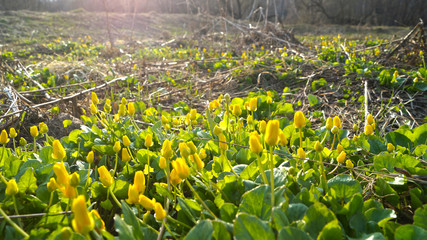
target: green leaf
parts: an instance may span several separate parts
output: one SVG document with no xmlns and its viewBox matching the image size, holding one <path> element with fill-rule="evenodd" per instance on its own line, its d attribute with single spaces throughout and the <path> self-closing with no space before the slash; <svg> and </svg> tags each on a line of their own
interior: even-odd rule
<svg viewBox="0 0 427 240">
<path fill-rule="evenodd" d="M 295 227 L 289 226 L 287 226 L 280 230 L 278 235 L 278 239 L 282 239 L 283 240 L 287 239 L 304 240 L 311 240 L 312 238 L 305 232 Z"/>
<path fill-rule="evenodd" d="M 258 174 L 259 175 L 258 165 L 257 165 L 256 161 L 253 161 L 252 163 L 247 166 L 246 167 L 240 174 L 240 177 L 245 180 L 255 180 L 255 178 Z"/>
<path fill-rule="evenodd" d="M 274 227 L 278 230 L 282 229 L 284 227 L 289 225 L 290 224 L 288 218 L 285 213 L 284 213 L 280 207 L 274 207 L 273 210 L 272 214 L 273 218 Z"/>
<path fill-rule="evenodd" d="M 231 203 L 225 203 L 221 206 L 220 211 L 220 215 L 222 220 L 230 223 L 234 220 L 238 210 L 237 206 Z"/>
<path fill-rule="evenodd" d="M 26 191 L 34 192 L 37 188 L 37 179 L 34 174 L 34 169 L 32 168 L 27 168 L 24 174 L 19 178 L 18 187 L 20 192 L 23 193 L 28 192 Z"/>
<path fill-rule="evenodd" d="M 311 107 L 313 107 L 319 104 L 319 101 L 317 97 L 311 94 L 310 94 L 306 97 L 308 97 L 308 100 Z"/>
<path fill-rule="evenodd" d="M 416 225 L 425 229 L 427 229 L 427 204 L 424 205 L 416 210 L 414 214 L 414 225 Z"/>
<path fill-rule="evenodd" d="M 118 199 L 126 199 L 128 196 L 128 191 L 129 183 L 123 180 L 120 179 L 113 182 L 115 183 L 112 185 L 113 189 L 113 191 L 115 195 Z"/>
<path fill-rule="evenodd" d="M 389 172 L 393 172 L 395 167 L 397 163 L 397 159 L 393 157 L 394 156 L 389 153 L 388 153 L 384 155 L 378 155 L 374 156 L 373 161 L 373 165 L 376 171 L 380 171 L 382 169 L 386 168 Z"/>
<path fill-rule="evenodd" d="M 234 232 L 236 240 L 249 240 L 254 239 L 252 240 L 265 239 L 274 239 L 275 235 L 269 225 L 268 222 L 260 220 L 260 219 L 252 215 L 245 213 L 239 213 L 234 223 Z"/>
<path fill-rule="evenodd" d="M 340 199 L 344 199 L 348 201 L 352 198 L 354 194 L 358 193 L 362 193 L 362 189 L 359 182 L 353 179 L 350 175 L 344 174 L 340 175 L 338 175 L 329 180 L 327 184 L 330 189 L 334 189 L 336 197 Z"/>
<path fill-rule="evenodd" d="M 385 200 L 390 203 L 394 206 L 398 206 L 399 204 L 399 196 L 395 190 L 382 178 L 378 178 L 375 185 L 375 193 L 380 196 L 384 197 Z"/>
<path fill-rule="evenodd" d="M 188 218 L 194 223 L 196 223 L 196 216 L 200 215 L 198 214 L 200 213 L 196 211 L 188 205 L 186 199 L 184 199 L 180 197 L 178 197 L 178 203 L 181 208 L 181 212 L 182 210 Z"/>
<path fill-rule="evenodd" d="M 209 220 L 201 220 L 189 231 L 187 235 L 184 239 L 187 240 L 199 240 L 204 239 L 208 240 L 212 239 L 212 235 L 214 231 L 213 225 L 211 221 Z"/>
<path fill-rule="evenodd" d="M 370 152 L 375 154 L 379 154 L 379 153 L 387 150 L 387 148 L 385 144 L 376 136 L 371 136 L 368 138 L 368 142 L 370 146 Z"/>
<path fill-rule="evenodd" d="M 393 209 L 379 209 L 371 208 L 365 212 L 365 215 L 368 221 L 373 221 L 377 223 L 381 227 L 388 221 L 397 217 Z"/>
<path fill-rule="evenodd" d="M 262 185 L 250 191 L 245 193 L 242 197 L 241 203 L 239 207 L 239 212 L 245 212 L 253 215 L 258 217 L 263 220 L 268 220 L 271 215 L 271 191 L 269 185 Z"/>
<path fill-rule="evenodd" d="M 46 146 L 42 148 L 39 153 L 39 158 L 41 159 L 42 163 L 46 164 L 48 163 L 52 163 L 56 162 L 56 160 L 52 158 L 52 156 L 53 148 L 50 146 Z"/>
<path fill-rule="evenodd" d="M 338 220 L 335 220 L 329 223 L 323 228 L 318 237 L 317 240 L 327 240 L 331 239 L 338 240 L 343 239 L 343 233 L 340 225 L 339 224 Z"/>
<path fill-rule="evenodd" d="M 124 221 L 122 219 L 119 215 L 116 215 L 114 218 L 115 224 L 115 228 L 116 230 L 119 234 L 119 238 L 125 240 L 131 240 L 135 239 L 132 233 L 132 228 Z"/>
<path fill-rule="evenodd" d="M 309 208 L 305 205 L 301 203 L 292 203 L 294 204 L 289 204 L 287 211 L 287 215 L 290 222 L 292 222 L 300 220 L 304 217 L 308 209 Z"/>
<path fill-rule="evenodd" d="M 227 227 L 224 222 L 223 222 L 219 220 L 214 220 L 216 221 L 212 221 L 214 231 L 212 237 L 216 240 L 231 240 L 231 238 L 230 231 L 231 233 L 233 229 L 232 228 L 233 227 L 231 224 L 227 225 L 230 226 L 231 225 L 231 229 L 229 230 L 228 231 Z"/>
<path fill-rule="evenodd" d="M 376 233 L 367 234 L 363 234 L 361 237 L 357 238 L 347 238 L 350 240 L 385 240 L 385 239 L 384 235 L 379 232 L 374 232 Z"/>
<path fill-rule="evenodd" d="M 324 204 L 318 202 L 314 204 L 307 210 L 305 217 L 304 215 L 303 220 L 306 224 L 304 230 L 307 231 L 312 238 L 317 238 L 318 235 L 325 226 L 326 225 L 330 222 L 336 220 L 336 218 L 333 212 L 327 208 Z"/>
<path fill-rule="evenodd" d="M 132 226 L 132 229 L 134 234 L 132 235 L 136 238 L 134 239 L 143 239 L 143 235 L 141 231 L 141 227 L 139 222 L 135 215 L 135 214 L 130 208 L 127 203 L 123 200 L 121 201 L 121 205 L 123 213 L 123 217 L 126 223 Z"/>
<path fill-rule="evenodd" d="M 396 229 L 395 236 L 395 240 L 414 240 L 427 239 L 427 230 L 415 225 L 403 225 Z"/>
</svg>

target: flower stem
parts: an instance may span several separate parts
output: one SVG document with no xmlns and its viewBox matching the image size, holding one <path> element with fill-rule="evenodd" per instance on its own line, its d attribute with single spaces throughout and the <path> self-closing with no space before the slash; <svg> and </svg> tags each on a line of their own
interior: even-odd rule
<svg viewBox="0 0 427 240">
<path fill-rule="evenodd" d="M 259 155 L 260 154 L 257 154 L 257 158 L 260 174 L 261 172 L 262 179 L 264 183 L 264 184 L 268 184 L 267 175 L 266 177 L 265 171 L 263 167 L 261 159 Z"/>
<path fill-rule="evenodd" d="M 115 203 L 121 208 L 121 204 L 120 203 L 113 192 L 111 188 L 110 187 L 108 188 L 111 195 Z"/>
<path fill-rule="evenodd" d="M 91 168 L 91 164 L 89 162 L 88 169 L 87 179 L 85 185 L 85 189 L 87 186 L 89 181 Z"/>
<path fill-rule="evenodd" d="M 162 221 L 166 229 L 171 235 L 175 240 L 177 240 L 177 239 L 173 233 L 169 228 L 165 220 Z"/>
<path fill-rule="evenodd" d="M 47 222 L 49 214 L 49 209 L 51 205 L 52 204 L 54 191 L 53 190 L 50 194 L 49 203 L 47 207 L 46 219 L 45 220 L 45 224 L 46 226 Z"/>
<path fill-rule="evenodd" d="M 304 147 L 302 145 L 302 128 L 299 128 L 299 132 L 300 144 L 300 148 Z"/>
<path fill-rule="evenodd" d="M 12 225 L 13 228 L 23 236 L 25 237 L 23 238 L 29 238 L 29 235 L 21 228 L 14 222 L 11 220 L 9 216 L 5 213 L 1 207 L 0 208 L 0 213 L 9 224 Z"/>
<path fill-rule="evenodd" d="M 270 176 L 271 194 L 271 204 L 272 208 L 274 207 L 275 203 L 274 190 L 275 186 L 274 185 L 274 171 L 273 154 L 273 146 L 270 146 L 270 155 L 269 153 L 270 161 Z"/>
<path fill-rule="evenodd" d="M 331 145 L 331 147 L 330 151 L 332 151 L 334 147 L 336 136 L 336 134 L 334 134 L 333 141 Z"/>
<path fill-rule="evenodd" d="M 118 151 L 116 154 L 115 161 L 115 165 L 113 173 L 113 175 L 114 177 L 117 169 L 118 163 Z"/>
<path fill-rule="evenodd" d="M 12 196 L 14 208 L 16 215 L 19 215 L 18 208 L 17 209 L 16 199 L 14 195 Z M 22 222 L 20 218 L 19 217 L 18 222 L 19 225 L 22 229 Z"/>
<path fill-rule="evenodd" d="M 202 205 L 213 217 L 217 219 L 218 218 L 209 208 L 197 193 L 191 185 L 187 179 L 186 181 L 184 181 L 188 184 L 187 185 L 194 194 L 197 199 Z"/>
<path fill-rule="evenodd" d="M 148 189 L 150 177 L 150 158 L 148 152 L 149 152 L 149 148 L 147 146 L 147 164 L 148 168 L 147 179 L 146 186 Z"/>
</svg>

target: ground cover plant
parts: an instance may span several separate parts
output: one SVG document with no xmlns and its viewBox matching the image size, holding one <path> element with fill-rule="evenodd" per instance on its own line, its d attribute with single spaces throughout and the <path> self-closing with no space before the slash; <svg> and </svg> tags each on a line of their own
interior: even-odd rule
<svg viewBox="0 0 427 240">
<path fill-rule="evenodd" d="M 139 15 L 137 19 L 153 23 L 154 30 L 136 30 L 129 40 L 116 39 L 114 44 L 101 32 L 66 34 L 67 30 L 61 29 L 62 36 L 49 37 L 46 28 L 40 28 L 40 42 L 31 41 L 33 36 L 15 37 L 11 28 L 2 38 L 7 44 L 1 48 L 2 92 L 0 151 L 1 238 L 10 239 L 243 239 L 427 239 L 427 168 L 427 127 L 425 110 L 427 82 L 423 25 L 404 31 L 403 38 L 395 40 L 384 37 L 331 34 L 295 36 L 287 30 L 273 27 L 260 30 L 222 18 L 199 22 L 208 24 L 190 27 L 203 29 L 190 37 L 184 37 L 189 29 L 175 27 L 176 18 L 185 21 L 188 16 L 174 16 L 172 23 L 161 25 L 165 31 L 157 41 L 138 42 L 143 36 L 158 33 L 155 23 L 160 17 L 156 15 Z M 75 19 L 90 19 L 87 13 L 47 14 L 35 17 L 28 12 L 18 12 L 2 18 L 6 22 L 18 22 L 29 17 L 35 18 L 41 26 L 53 18 L 58 20 L 50 26 L 56 30 L 66 20 L 82 23 Z M 129 19 L 125 14 L 111 14 L 113 19 Z M 128 34 L 117 25 L 117 37 Z M 219 25 L 228 27 L 229 32 L 221 34 Z M 92 17 L 101 21 L 103 14 Z"/>
</svg>

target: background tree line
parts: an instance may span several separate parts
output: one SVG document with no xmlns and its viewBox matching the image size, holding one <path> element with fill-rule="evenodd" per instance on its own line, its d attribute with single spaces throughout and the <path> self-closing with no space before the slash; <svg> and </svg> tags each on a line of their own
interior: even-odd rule
<svg viewBox="0 0 427 240">
<path fill-rule="evenodd" d="M 278 21 L 288 23 L 317 23 L 350 24 L 397 25 L 415 25 L 420 18 L 427 20 L 427 0 L 421 0 L 155 0 L 37 0 L 0 0 L 0 10 L 6 11 L 15 10 L 54 11 L 67 11 L 80 8 L 90 11 L 102 11 L 106 10 L 114 12 L 148 12 L 152 11 L 174 13 L 209 14 L 213 15 L 230 16 L 237 19 L 264 19 L 267 14 L 269 21 Z"/>
</svg>

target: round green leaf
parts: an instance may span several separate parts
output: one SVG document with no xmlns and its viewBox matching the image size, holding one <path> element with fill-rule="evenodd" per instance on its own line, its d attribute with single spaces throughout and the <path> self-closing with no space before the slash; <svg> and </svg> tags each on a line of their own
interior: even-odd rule
<svg viewBox="0 0 427 240">
<path fill-rule="evenodd" d="M 252 240 L 265 239 L 275 239 L 275 235 L 267 222 L 260 219 L 252 215 L 245 213 L 239 213 L 234 224 L 234 232 L 236 240 L 249 240 L 254 239 Z"/>
</svg>

